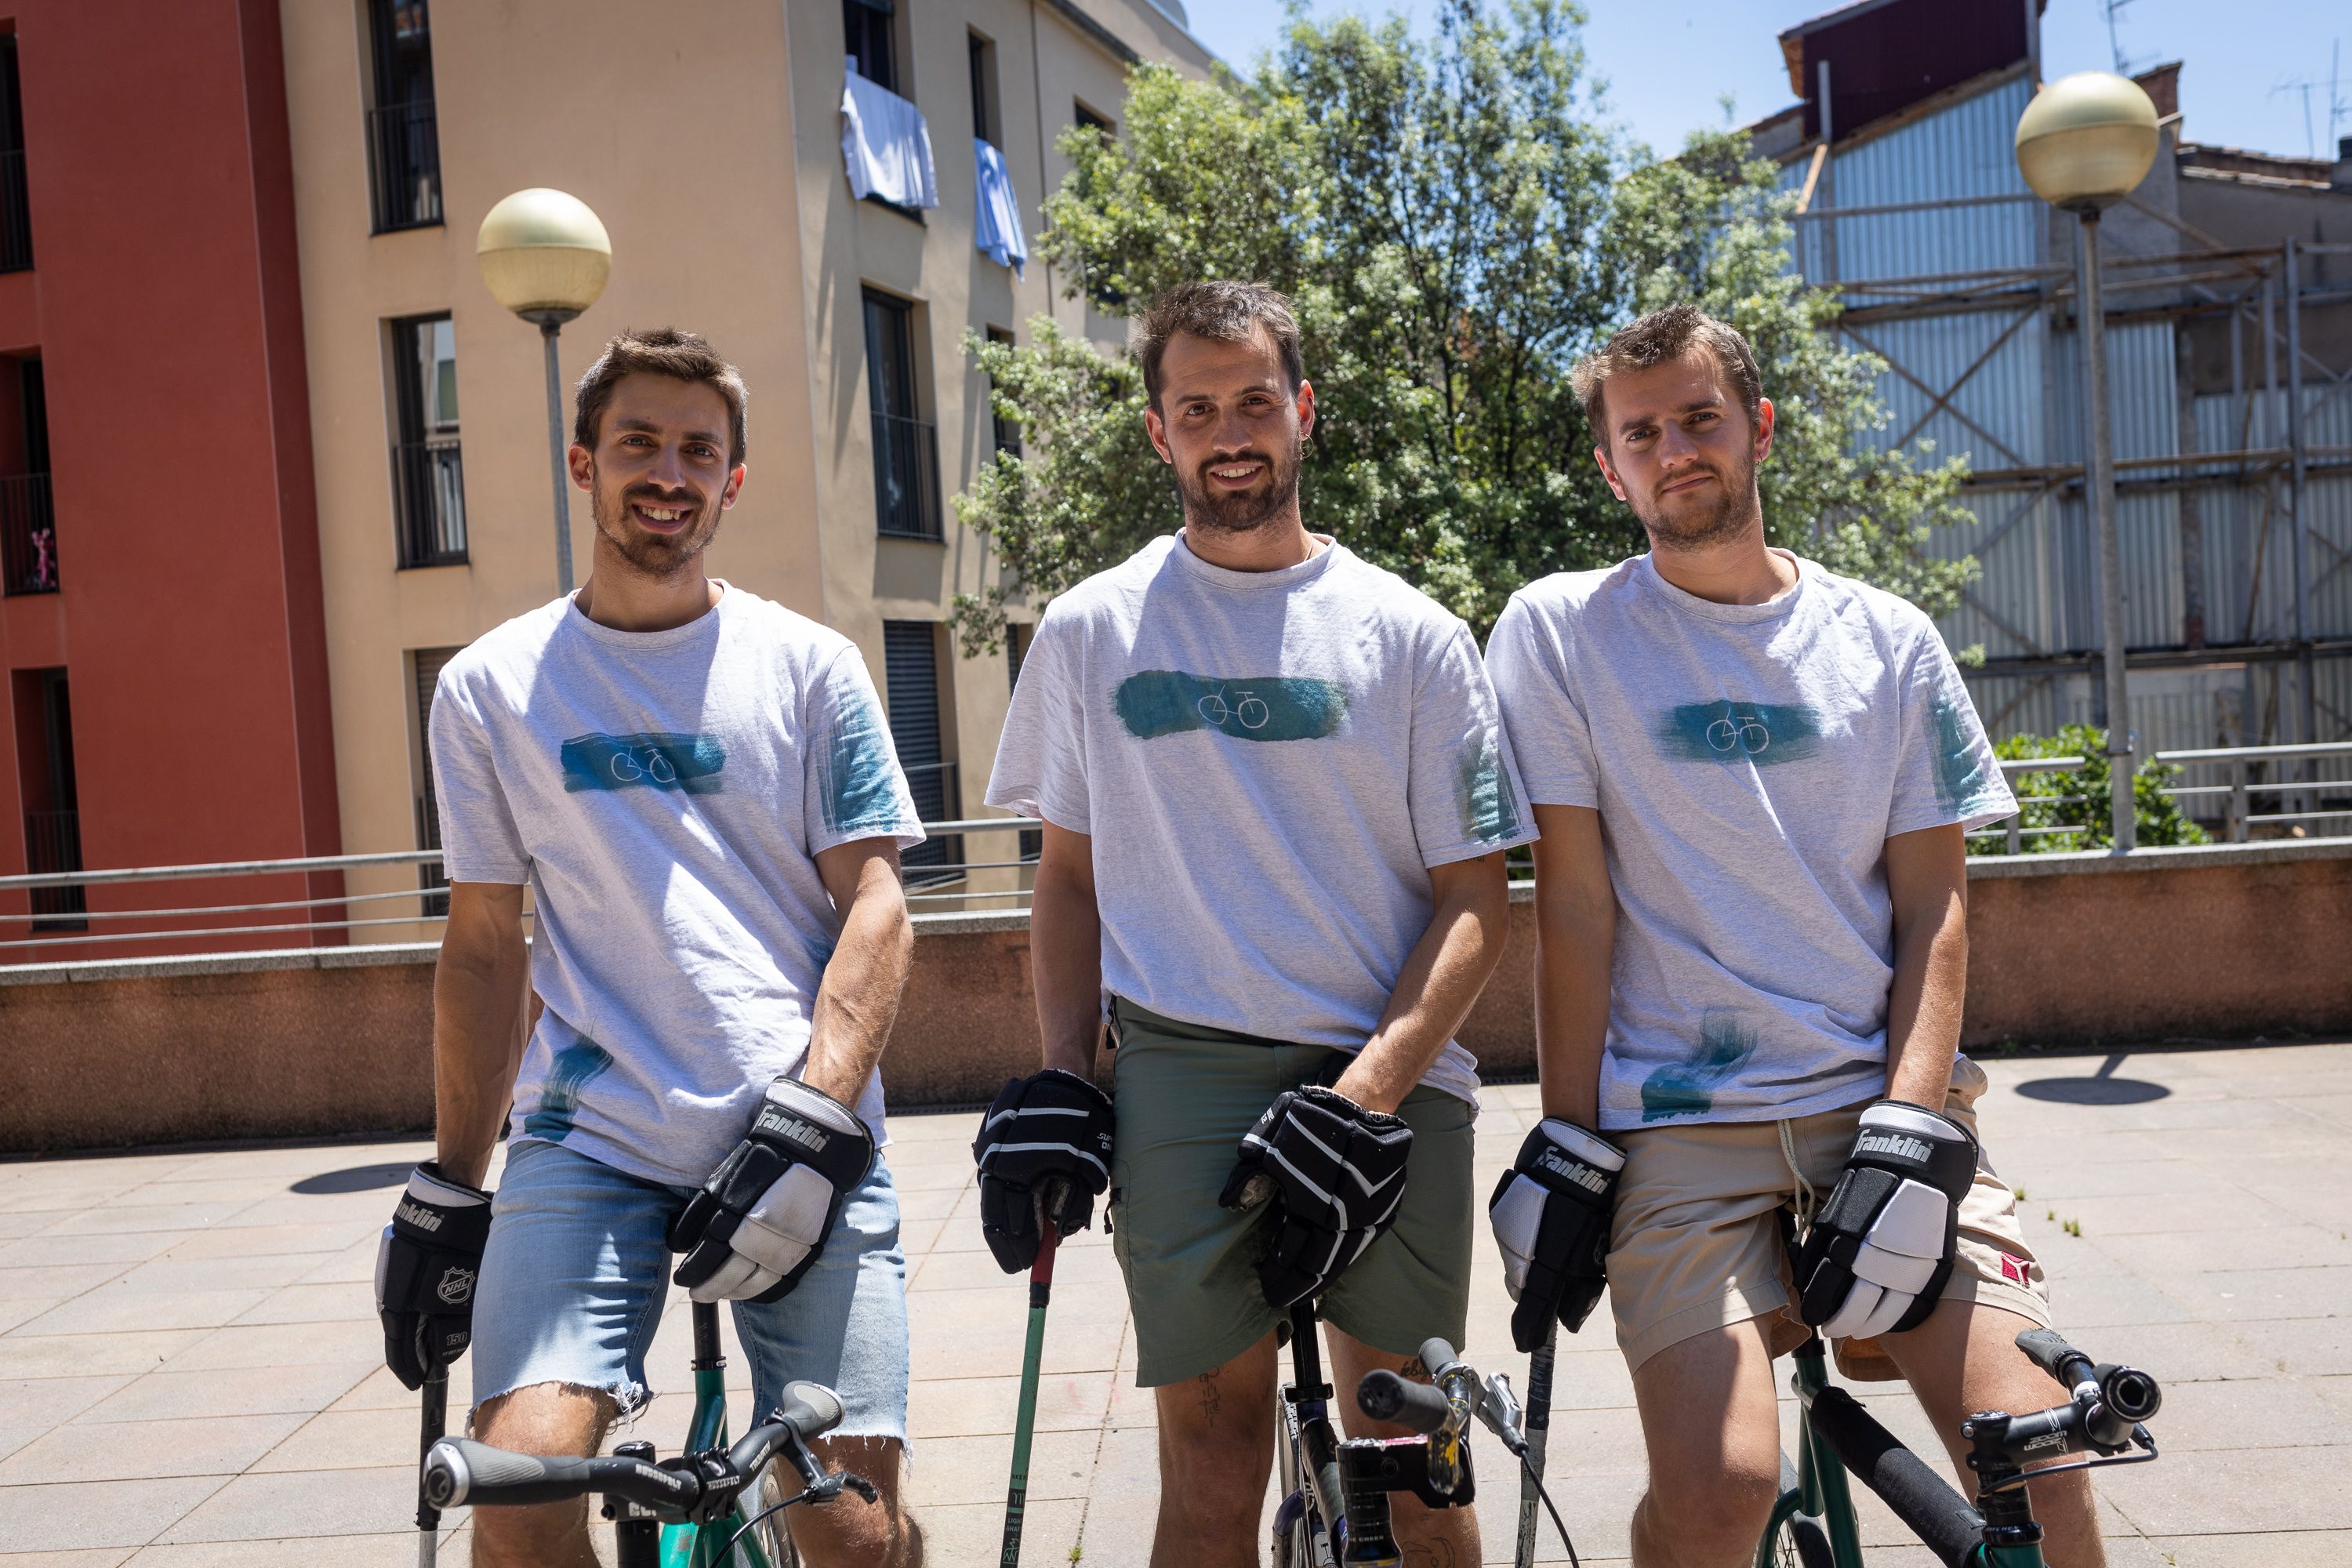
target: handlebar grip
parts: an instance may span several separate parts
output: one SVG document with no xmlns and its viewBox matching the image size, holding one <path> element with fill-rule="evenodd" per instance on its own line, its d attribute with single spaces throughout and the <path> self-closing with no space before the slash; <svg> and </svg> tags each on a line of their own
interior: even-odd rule
<svg viewBox="0 0 2352 1568">
<path fill-rule="evenodd" d="M 1360 1410 L 1372 1419 L 1400 1425 L 1425 1436 L 1444 1428 L 1452 1410 L 1447 1396 L 1431 1385 L 1411 1382 L 1390 1371 L 1378 1368 L 1365 1375 L 1359 1386 L 1357 1398 Z"/>
<path fill-rule="evenodd" d="M 1433 1337 L 1423 1342 L 1418 1353 L 1424 1368 L 1433 1380 L 1444 1368 L 1456 1363 L 1459 1358 L 1455 1350 L 1442 1338 Z"/>
<path fill-rule="evenodd" d="M 435 1443 L 424 1461 L 423 1487 L 427 1499 L 435 1507 L 446 1509 L 469 1503 L 521 1504 L 558 1501 L 582 1495 L 589 1488 L 589 1462 L 581 1458 L 532 1456 L 503 1450 L 467 1438 L 445 1436 Z"/>
<path fill-rule="evenodd" d="M 1851 1475 L 1870 1488 L 1948 1568 L 1961 1568 L 1976 1560 L 1983 1541 L 1983 1517 L 1940 1475 L 1898 1442 L 1843 1389 L 1832 1386 L 1815 1395 L 1806 1416 L 1811 1426 L 1843 1463 Z"/>
<path fill-rule="evenodd" d="M 783 1404 L 771 1419 L 791 1426 L 799 1440 L 809 1442 L 839 1426 L 846 1415 L 843 1403 L 835 1391 L 824 1384 L 803 1381 L 792 1383 L 785 1388 Z"/>
<path fill-rule="evenodd" d="M 2017 1334 L 2014 1343 L 2034 1363 L 2070 1391 L 2091 1375 L 2091 1361 L 2053 1330 L 2038 1328 Z"/>
</svg>

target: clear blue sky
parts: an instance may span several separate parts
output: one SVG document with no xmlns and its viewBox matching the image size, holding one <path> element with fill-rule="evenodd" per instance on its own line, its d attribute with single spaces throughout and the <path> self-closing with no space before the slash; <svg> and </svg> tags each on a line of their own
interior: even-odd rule
<svg viewBox="0 0 2352 1568">
<path fill-rule="evenodd" d="M 2327 100 L 2331 45 L 2343 44 L 2336 135 L 2352 135 L 2352 5 L 2327 0 L 2126 0 L 2116 20 L 2116 37 L 2132 70 L 2175 58 L 2186 61 L 2180 85 L 2186 139 L 2298 155 L 2332 151 Z M 1738 122 L 1751 121 L 1792 101 L 1777 32 L 1833 7 L 1836 0 L 1752 0 L 1745 5 L 1693 0 L 1583 0 L 1591 17 L 1584 33 L 1591 70 L 1610 84 L 1609 105 L 1635 133 L 1662 150 L 1673 150 L 1690 128 L 1724 122 L 1720 99 L 1730 93 Z M 1239 69 L 1276 42 L 1286 18 L 1277 0 L 1185 0 L 1196 36 Z M 2050 0 L 2043 16 L 2045 71 L 2114 68 L 2105 0 Z M 1308 0 L 1311 14 L 1416 15 L 1425 28 L 1434 7 L 1425 0 Z"/>
</svg>

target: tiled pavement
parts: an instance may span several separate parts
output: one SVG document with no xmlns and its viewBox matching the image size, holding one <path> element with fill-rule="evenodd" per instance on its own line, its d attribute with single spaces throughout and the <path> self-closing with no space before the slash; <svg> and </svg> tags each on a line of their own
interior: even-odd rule
<svg viewBox="0 0 2352 1568">
<path fill-rule="evenodd" d="M 392 1186 L 421 1145 L 401 1142 L 0 1163 L 0 1564 L 151 1565 L 408 1563 L 415 1404 L 382 1369 L 367 1279 Z M 2092 1353 L 2144 1363 L 2166 1382 L 2161 1463 L 2108 1473 L 2102 1492 L 2114 1563 L 2284 1568 L 2352 1561 L 2352 1044 L 1994 1063 L 1982 1121 L 2002 1171 L 2022 1190 L 2032 1243 L 2052 1267 L 2062 1325 Z M 993 1562 L 1024 1313 L 1023 1282 L 1000 1276 L 980 1247 L 967 1149 L 971 1116 L 896 1118 L 891 1162 L 904 1199 L 917 1367 L 913 1488 L 937 1565 Z M 1065 1248 L 1052 1310 L 1031 1494 L 1030 1563 L 1143 1563 L 1156 1495 L 1151 1399 L 1133 1387 L 1126 1303 L 1099 1229 Z M 1605 1332 L 1587 1331 L 1561 1354 L 1552 1448 L 1556 1491 L 1588 1563 L 1621 1557 L 1643 1467 L 1627 1375 Z M 1534 1112 L 1531 1088 L 1490 1089 L 1478 1133 L 1483 1184 L 1509 1158 Z M 1470 1351 L 1508 1363 L 1505 1297 L 1483 1241 Z M 652 1374 L 657 1388 L 686 1389 L 685 1311 L 666 1321 Z M 1873 1563 L 1928 1563 L 1865 1498 Z M 639 1427 L 669 1452 L 683 1434 L 685 1397 L 661 1396 Z M 1868 1396 L 1905 1440 L 1932 1452 L 1924 1421 L 1900 1394 Z M 1487 1560 L 1508 1560 L 1511 1488 L 1500 1484 L 1485 1516 Z M 461 1517 L 442 1561 L 466 1561 Z"/>
</svg>

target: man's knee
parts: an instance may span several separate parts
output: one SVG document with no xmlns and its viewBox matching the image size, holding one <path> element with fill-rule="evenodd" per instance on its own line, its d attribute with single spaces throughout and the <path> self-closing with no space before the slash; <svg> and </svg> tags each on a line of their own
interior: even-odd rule
<svg viewBox="0 0 2352 1568">
<path fill-rule="evenodd" d="M 1271 1458 L 1271 1424 L 1267 1421 L 1262 1433 L 1160 1427 L 1160 1463 L 1163 1502 L 1177 1502 L 1185 1513 L 1208 1521 L 1228 1521 L 1238 1517 L 1255 1525 L 1263 1505 Z"/>
<path fill-rule="evenodd" d="M 1649 1527 L 1666 1541 L 1691 1544 L 1703 1558 L 1727 1557 L 1735 1547 L 1753 1552 L 1780 1489 L 1777 1462 L 1768 1470 L 1748 1463 L 1709 1468 L 1696 1466 L 1669 1472 L 1653 1469 L 1644 1508 Z"/>
<path fill-rule="evenodd" d="M 795 1544 L 814 1568 L 856 1564 L 862 1568 L 919 1568 L 923 1560 L 923 1533 L 903 1499 L 900 1442 L 890 1437 L 852 1436 L 822 1440 L 814 1446 L 817 1458 L 828 1471 L 849 1469 L 875 1486 L 877 1500 L 870 1504 L 856 1493 L 845 1489 L 826 1506 L 791 1508 L 785 1515 Z M 779 1476 L 787 1488 L 797 1488 L 797 1477 Z"/>
<path fill-rule="evenodd" d="M 522 1387 L 481 1402 L 473 1414 L 471 1427 L 476 1439 L 494 1447 L 530 1454 L 584 1457 L 594 1454 L 618 1408 L 611 1396 L 596 1390 L 556 1382 Z M 558 1503 L 517 1507 L 485 1506 L 473 1510 L 476 1560 L 487 1568 L 504 1568 L 504 1564 L 544 1564 L 583 1560 L 589 1552 L 587 1500 L 583 1498 Z"/>
</svg>

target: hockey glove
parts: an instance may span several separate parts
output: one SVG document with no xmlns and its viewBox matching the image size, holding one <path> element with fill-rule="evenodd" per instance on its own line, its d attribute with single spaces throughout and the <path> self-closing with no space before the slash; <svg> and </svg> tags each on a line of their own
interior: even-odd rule
<svg viewBox="0 0 2352 1568">
<path fill-rule="evenodd" d="M 1218 1201 L 1226 1208 L 1248 1208 L 1271 1197 L 1276 1205 L 1273 1241 L 1257 1269 L 1266 1299 L 1278 1311 L 1319 1295 L 1392 1223 L 1402 1195 L 1412 1132 L 1399 1117 L 1370 1110 L 1329 1089 L 1308 1085 L 1282 1093 L 1241 1140 L 1237 1162 Z"/>
<path fill-rule="evenodd" d="M 1050 1221 L 1063 1237 L 1089 1227 L 1094 1198 L 1108 1188 L 1114 1131 L 1112 1101 L 1092 1083 L 1068 1071 L 1048 1068 L 1025 1079 L 1010 1079 L 995 1099 L 971 1147 L 978 1168 L 983 1236 L 999 1266 L 1007 1273 L 1025 1272 L 1035 1262 L 1045 1224 Z"/>
<path fill-rule="evenodd" d="M 1978 1163 L 1978 1144 L 1966 1130 L 1936 1111 L 1890 1100 L 1864 1110 L 1855 1143 L 1840 1180 L 1798 1250 L 1793 1266 L 1801 1318 L 1832 1339 L 1864 1339 L 1916 1327 L 1932 1312 L 1953 1267 L 1958 1205 L 1971 1186 Z"/>
<path fill-rule="evenodd" d="M 850 1192 L 866 1180 L 877 1153 L 871 1132 L 853 1110 L 797 1079 L 782 1076 L 770 1084 L 750 1131 L 672 1223 L 667 1238 L 671 1250 L 685 1254 L 673 1277 L 698 1301 L 738 1300 L 773 1301 L 786 1296 L 814 1262 Z"/>
<path fill-rule="evenodd" d="M 1571 1122 L 1548 1118 L 1527 1136 L 1514 1166 L 1503 1175 L 1489 1202 L 1490 1223 L 1502 1253 L 1507 1288 L 1517 1304 L 1512 1318 L 1512 1339 L 1523 1353 L 1541 1346 L 1554 1320 L 1572 1333 L 1579 1331 L 1603 1290 L 1615 1192 L 1625 1157 L 1617 1148 Z"/>
<path fill-rule="evenodd" d="M 374 1278 L 377 1307 L 384 1332 L 386 1364 L 407 1389 L 418 1389 L 433 1373 L 453 1364 L 467 1348 L 475 1289 L 491 1220 L 491 1194 L 446 1178 L 435 1161 L 417 1165 L 381 1237 Z"/>
</svg>

